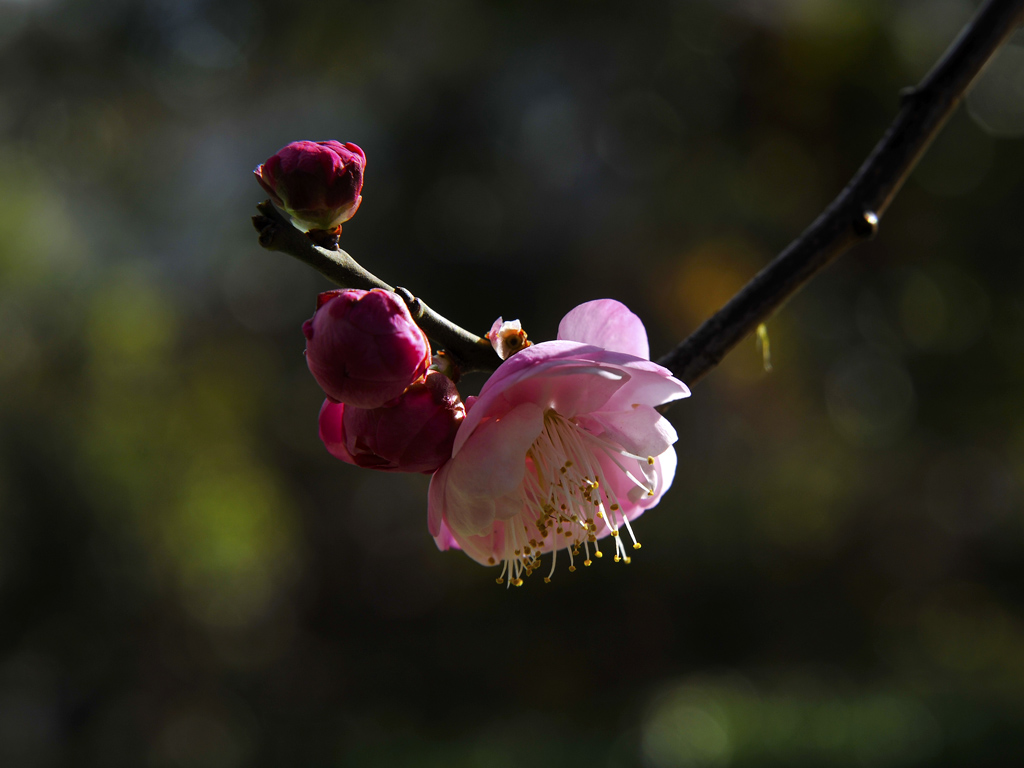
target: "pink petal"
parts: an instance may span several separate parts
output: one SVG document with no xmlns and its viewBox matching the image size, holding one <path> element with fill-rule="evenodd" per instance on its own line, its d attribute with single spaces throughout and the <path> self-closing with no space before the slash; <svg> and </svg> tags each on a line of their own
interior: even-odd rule
<svg viewBox="0 0 1024 768">
<path fill-rule="evenodd" d="M 629 452 L 642 457 L 657 456 L 665 452 L 679 437 L 670 422 L 649 405 L 638 404 L 624 411 L 599 412 L 588 415 L 585 422 L 581 419 L 581 423 L 596 423 L 600 428 L 593 431 L 615 442 Z"/>
<path fill-rule="evenodd" d="M 651 468 L 654 481 L 653 487 L 654 495 L 648 495 L 647 491 L 638 487 L 606 456 L 602 455 L 598 457 L 607 481 L 616 496 L 627 519 L 633 520 L 641 515 L 645 511 L 657 505 L 665 492 L 672 484 L 676 468 L 676 456 L 674 448 L 670 447 L 655 459 L 655 463 Z M 638 479 L 643 480 L 643 475 L 638 464 L 620 460 L 627 469 Z M 602 521 L 598 520 L 597 537 L 607 536 L 610 531 Z"/>
<path fill-rule="evenodd" d="M 658 504 L 661 498 L 673 481 L 677 463 L 677 459 L 674 448 L 670 449 L 660 456 L 655 458 L 655 464 L 647 472 L 653 480 L 653 495 L 635 488 L 629 492 L 628 496 L 630 503 L 627 507 L 627 516 L 631 521 L 648 509 Z"/>
<path fill-rule="evenodd" d="M 443 513 L 445 502 L 445 490 L 447 483 L 447 478 L 451 465 L 450 460 L 432 475 L 428 491 L 428 531 L 437 540 L 444 528 Z"/>
<path fill-rule="evenodd" d="M 487 417 L 499 416 L 524 403 L 534 403 L 542 409 L 553 409 L 567 417 L 599 410 L 629 379 L 629 374 L 617 367 L 596 365 L 584 361 L 542 360 L 535 365 L 521 368 L 513 375 L 504 377 L 499 386 L 489 387 L 485 385 L 459 430 L 453 448 L 453 456 L 458 455 L 479 424 Z M 510 358 L 510 362 L 550 342 L 526 349 Z"/>
<path fill-rule="evenodd" d="M 606 350 L 572 341 L 553 341 L 536 344 L 516 354 L 503 363 L 481 389 L 480 398 L 509 389 L 524 379 L 537 375 L 539 368 L 560 365 L 595 363 L 605 367 L 623 369 L 636 380 L 629 387 L 644 385 L 644 390 L 651 389 L 651 394 L 632 398 L 621 407 L 628 407 L 634 401 L 654 405 L 672 401 L 689 395 L 689 390 L 683 383 L 672 377 L 671 372 L 656 363 L 625 353 Z M 624 386 L 617 400 L 627 390 Z M 607 405 L 602 410 L 612 410 Z"/>
<path fill-rule="evenodd" d="M 668 488 L 672 485 L 676 471 L 678 459 L 674 448 L 671 447 L 655 459 L 655 470 L 657 482 L 654 488 L 655 493 L 640 500 L 639 509 L 629 519 L 639 516 L 642 512 L 657 505 Z"/>
<path fill-rule="evenodd" d="M 460 538 L 484 535 L 490 530 L 496 519 L 494 498 L 486 496 L 470 496 L 463 494 L 458 486 L 450 485 L 446 493 L 445 516 L 445 522 L 449 525 L 452 532 Z"/>
<path fill-rule="evenodd" d="M 438 471 L 445 474 L 439 481 L 444 483 L 443 496 L 439 494 L 438 501 L 443 510 L 444 519 L 458 537 L 484 535 L 494 521 L 499 510 L 506 511 L 509 501 L 506 497 L 516 496 L 523 482 L 526 464 L 526 452 L 543 429 L 543 410 L 533 403 L 523 403 L 497 419 L 486 422 L 476 429 L 461 452 Z"/>
<path fill-rule="evenodd" d="M 630 380 L 608 400 L 601 410 L 606 411 L 624 411 L 639 403 L 644 405 L 657 406 L 688 397 L 690 392 L 686 385 L 674 377 L 665 369 L 653 363 L 645 362 L 641 365 L 639 360 L 637 364 L 627 364 L 622 367 L 630 373 Z M 650 370 L 651 366 L 658 370 Z"/>
<path fill-rule="evenodd" d="M 435 543 L 440 551 L 446 551 L 449 549 L 461 549 L 460 545 L 446 525 L 442 522 L 441 527 L 438 533 L 434 538 Z"/>
<path fill-rule="evenodd" d="M 349 452 L 345 443 L 345 435 L 343 427 L 344 405 L 340 403 L 334 402 L 329 399 L 325 399 L 318 418 L 319 436 L 327 449 L 334 457 L 351 464 L 356 465 L 355 459 Z"/>
<path fill-rule="evenodd" d="M 553 409 L 567 418 L 601 409 L 613 394 L 629 380 L 630 376 L 621 369 L 583 363 L 577 364 L 551 363 L 534 369 L 533 375 L 518 382 L 501 394 L 501 400 L 510 408 L 525 402 L 534 403 L 544 410 Z"/>
<path fill-rule="evenodd" d="M 612 351 L 621 352 L 645 359 L 650 358 L 647 334 L 642 321 L 622 303 L 611 299 L 600 299 L 581 304 L 564 316 L 559 325 L 557 339 L 569 340 L 599 347 Z"/>
<path fill-rule="evenodd" d="M 504 556 L 505 538 L 505 523 L 496 522 L 489 531 L 479 536 L 460 536 L 455 539 L 458 547 L 462 549 L 465 553 L 482 565 L 495 565 L 501 562 Z"/>
<path fill-rule="evenodd" d="M 523 350 L 502 363 L 481 388 L 480 397 L 494 390 L 507 388 L 510 384 L 532 373 L 533 368 L 553 360 L 572 362 L 581 360 L 586 353 L 595 354 L 600 353 L 601 349 L 569 341 L 550 341 L 536 344 Z"/>
</svg>

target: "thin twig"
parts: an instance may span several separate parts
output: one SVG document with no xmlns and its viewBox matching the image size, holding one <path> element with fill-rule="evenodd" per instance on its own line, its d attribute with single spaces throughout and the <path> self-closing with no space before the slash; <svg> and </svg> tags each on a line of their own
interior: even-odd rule
<svg viewBox="0 0 1024 768">
<path fill-rule="evenodd" d="M 259 233 L 259 244 L 267 249 L 284 252 L 302 261 L 342 288 L 370 289 L 378 288 L 398 293 L 406 302 L 414 318 L 430 339 L 443 348 L 462 372 L 479 370 L 492 372 L 502 362 L 488 341 L 454 324 L 434 311 L 404 288 L 391 286 L 364 269 L 344 250 L 328 250 L 317 245 L 304 233 L 292 225 L 284 215 L 268 200 L 256 206 L 261 214 L 253 217 L 253 223 Z"/>
<path fill-rule="evenodd" d="M 990 0 L 984 4 L 920 85 L 902 93 L 902 106 L 891 126 L 844 190 L 809 227 L 725 305 L 677 347 L 657 361 L 686 383 L 693 384 L 720 362 L 724 355 L 768 318 L 811 277 L 852 246 L 874 236 L 883 215 L 915 165 L 989 59 L 1024 17 L 1024 0 Z M 402 288 L 393 288 L 361 267 L 346 251 L 320 248 L 294 226 L 268 201 L 257 206 L 262 215 L 253 217 L 262 247 L 287 253 L 310 266 L 335 283 L 346 288 L 381 288 L 401 294 L 428 337 L 447 351 L 462 371 L 493 371 L 501 362 L 487 341 L 449 322 Z"/>
<path fill-rule="evenodd" d="M 657 361 L 686 383 L 691 385 L 718 364 L 724 355 L 768 318 L 812 276 L 852 246 L 875 235 L 882 216 L 916 164 L 988 60 L 1021 21 L 1024 11 L 1024 0 L 991 0 L 985 3 L 918 87 L 903 92 L 901 109 L 891 126 L 844 190 L 808 228 L 724 306 L 672 351 Z"/>
</svg>

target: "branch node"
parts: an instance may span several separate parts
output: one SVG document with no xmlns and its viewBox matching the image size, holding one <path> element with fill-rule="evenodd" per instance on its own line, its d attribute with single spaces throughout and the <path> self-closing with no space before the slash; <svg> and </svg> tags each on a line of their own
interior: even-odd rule
<svg viewBox="0 0 1024 768">
<path fill-rule="evenodd" d="M 855 217 L 852 223 L 855 234 L 862 239 L 871 239 L 877 234 L 879 227 L 879 220 L 878 216 L 874 211 L 865 210 L 860 217 Z"/>
<path fill-rule="evenodd" d="M 253 224 L 258 233 L 258 241 L 261 247 L 269 249 L 271 248 L 277 230 L 273 220 L 263 215 L 257 215 L 252 217 Z"/>
<path fill-rule="evenodd" d="M 406 303 L 413 318 L 417 320 L 421 319 L 424 314 L 424 307 L 422 302 L 417 298 L 407 289 L 396 285 L 394 292 L 402 298 Z"/>
<path fill-rule="evenodd" d="M 330 230 L 326 230 L 312 229 L 306 232 L 307 237 L 316 245 L 327 250 L 340 251 L 339 237 L 342 230 L 340 225 Z"/>
<path fill-rule="evenodd" d="M 269 198 L 258 204 L 255 206 L 262 214 L 270 218 L 274 218 L 279 215 L 271 200 Z"/>
</svg>

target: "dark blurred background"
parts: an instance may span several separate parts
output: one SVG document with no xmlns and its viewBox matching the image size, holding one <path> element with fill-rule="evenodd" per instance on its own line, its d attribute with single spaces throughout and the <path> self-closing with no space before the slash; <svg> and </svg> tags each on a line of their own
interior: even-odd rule
<svg viewBox="0 0 1024 768">
<path fill-rule="evenodd" d="M 769 324 L 774 371 L 768 375 L 750 339 L 669 413 L 679 432 L 679 471 L 670 494 L 635 526 L 645 547 L 629 567 L 607 563 L 508 591 L 462 553 L 438 553 L 426 530 L 426 477 L 371 473 L 332 460 L 316 437 L 321 393 L 304 365 L 301 326 L 327 282 L 301 264 L 259 248 L 249 219 L 262 195 L 251 170 L 289 140 L 356 141 L 369 156 L 363 205 L 341 244 L 385 280 L 405 285 L 458 323 L 482 333 L 497 315 L 521 319 L 535 341 L 553 337 L 560 316 L 580 301 L 609 296 L 627 303 L 647 324 L 655 357 L 683 338 L 819 213 L 860 164 L 898 109 L 898 90 L 919 80 L 973 12 L 963 0 L 682 0 L 640 3 L 434 0 L 333 3 L 218 0 L 0 0 L 0 766 L 206 767 L 444 766 L 453 768 L 996 765 L 1024 757 L 1024 229 L 1024 36 L 1001 52 L 892 206 L 879 236 L 818 277 Z"/>
</svg>

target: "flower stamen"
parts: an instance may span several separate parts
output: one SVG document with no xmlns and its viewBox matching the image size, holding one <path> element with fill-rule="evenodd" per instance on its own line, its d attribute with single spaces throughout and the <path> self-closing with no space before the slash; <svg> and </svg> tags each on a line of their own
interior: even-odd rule
<svg viewBox="0 0 1024 768">
<path fill-rule="evenodd" d="M 551 409 L 544 414 L 543 429 L 526 453 L 526 470 L 520 495 L 521 512 L 506 523 L 505 555 L 499 583 L 518 586 L 540 566 L 541 555 L 546 551 L 552 551 L 551 567 L 544 581 L 549 584 L 556 568 L 558 550 L 564 547 L 569 554 L 569 572 L 576 572 L 575 556 L 582 554 L 585 567 L 604 556 L 596 541 L 602 523 L 615 541 L 613 557 L 614 562 L 630 562 L 620 531 L 620 525 L 625 527 L 635 550 L 639 545 L 613 486 L 606 476 L 601 457 L 605 457 L 642 492 L 653 493 L 652 483 L 644 483 L 639 477 L 647 478 L 647 469 L 654 458 L 634 455 L 604 437 L 593 435 L 575 421 Z M 639 471 L 627 469 L 625 463 L 635 462 Z M 592 542 L 594 546 L 593 556 L 589 547 Z M 522 524 L 522 534 L 516 529 Z"/>
</svg>

